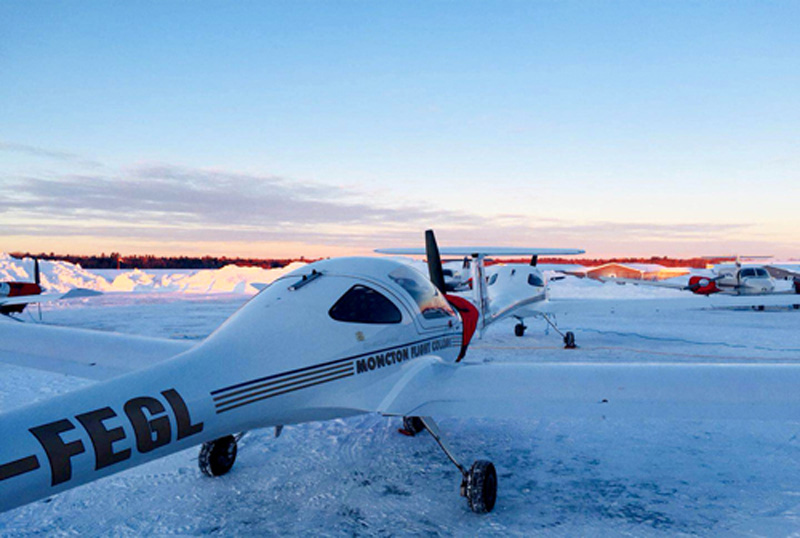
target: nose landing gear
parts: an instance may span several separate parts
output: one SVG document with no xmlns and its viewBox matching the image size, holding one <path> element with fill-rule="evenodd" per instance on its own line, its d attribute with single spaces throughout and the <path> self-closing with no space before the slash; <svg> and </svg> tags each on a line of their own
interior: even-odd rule
<svg viewBox="0 0 800 538">
<path fill-rule="evenodd" d="M 476 513 L 487 513 L 492 511 L 495 505 L 497 496 L 497 476 L 495 468 L 491 462 L 484 460 L 476 460 L 468 471 L 456 458 L 441 436 L 437 424 L 429 417 L 403 417 L 404 429 L 399 432 L 409 435 L 414 435 L 423 429 L 427 430 L 453 464 L 458 468 L 462 475 L 460 490 L 461 496 L 465 497 L 471 510 Z M 422 426 L 412 434 L 406 433 L 414 430 L 418 426 Z"/>
</svg>

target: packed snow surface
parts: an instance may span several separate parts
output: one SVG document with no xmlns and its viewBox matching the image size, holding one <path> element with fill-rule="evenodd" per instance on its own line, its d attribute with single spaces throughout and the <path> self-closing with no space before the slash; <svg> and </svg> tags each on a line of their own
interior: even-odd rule
<svg viewBox="0 0 800 538">
<path fill-rule="evenodd" d="M 373 415 L 288 427 L 277 440 L 271 431 L 252 431 L 243 438 L 236 465 L 228 475 L 212 480 L 201 475 L 196 463 L 197 449 L 188 450 L 0 515 L 0 536 L 69 535 L 156 536 L 169 535 L 275 535 L 390 536 L 394 535 L 599 536 L 783 536 L 800 534 L 800 421 L 767 421 L 555 419 L 521 413 L 517 420 L 441 420 L 440 427 L 464 462 L 490 458 L 499 470 L 499 498 L 494 513 L 473 515 L 458 494 L 459 474 L 427 434 L 409 438 L 398 434 L 399 420 Z M 667 314 L 644 311 L 610 316 L 576 313 L 558 324 L 576 332 L 579 350 L 563 350 L 556 334 L 542 320 L 527 320 L 529 330 L 523 338 L 513 337 L 513 320 L 499 323 L 471 347 L 467 360 L 480 362 L 579 361 L 800 361 L 800 310 L 770 309 L 763 312 L 748 310 L 691 311 Z M 43 306 L 45 323 L 173 338 L 202 339 L 250 297 L 243 294 L 144 293 L 108 296 Z M 0 412 L 86 386 L 89 381 L 0 364 Z M 674 296 L 676 291 L 625 286 L 569 278 L 552 284 L 554 297 L 634 297 L 655 294 Z M 178 282 L 178 274 L 163 281 Z"/>
</svg>

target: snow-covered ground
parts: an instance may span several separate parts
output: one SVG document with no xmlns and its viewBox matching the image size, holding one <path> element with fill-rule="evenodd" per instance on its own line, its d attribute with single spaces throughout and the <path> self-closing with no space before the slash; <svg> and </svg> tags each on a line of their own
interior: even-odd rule
<svg viewBox="0 0 800 538">
<path fill-rule="evenodd" d="M 271 431 L 251 432 L 242 440 L 238 460 L 230 475 L 210 480 L 198 471 L 195 450 L 189 450 L 0 515 L 0 536 L 49 535 L 421 535 L 664 536 L 668 535 L 781 536 L 800 534 L 800 421 L 712 421 L 551 419 L 520 414 L 514 421 L 442 420 L 439 424 L 464 462 L 484 457 L 495 462 L 500 476 L 498 505 L 493 513 L 481 516 L 471 513 L 458 493 L 459 474 L 427 435 L 409 438 L 396 433 L 400 421 L 373 415 L 290 427 L 276 440 Z M 739 361 L 800 360 L 800 311 L 774 309 L 760 312 L 746 310 L 594 315 L 577 313 L 559 321 L 562 328 L 576 331 L 579 350 L 565 350 L 543 321 L 528 320 L 529 330 L 523 338 L 514 338 L 512 320 L 495 325 L 469 350 L 470 361 Z M 45 323 L 174 338 L 202 339 L 249 298 L 250 294 L 205 292 L 189 294 L 175 292 L 119 294 L 43 306 Z M 89 381 L 0 364 L 0 412 L 86 385 Z M 606 284 L 570 278 L 552 284 L 554 297 L 630 297 L 674 295 L 675 291 Z"/>
</svg>

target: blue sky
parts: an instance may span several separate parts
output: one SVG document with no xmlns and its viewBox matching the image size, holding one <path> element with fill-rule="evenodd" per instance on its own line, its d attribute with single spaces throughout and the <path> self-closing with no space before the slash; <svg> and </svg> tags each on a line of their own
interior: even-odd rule
<svg viewBox="0 0 800 538">
<path fill-rule="evenodd" d="M 420 243 L 423 228 L 436 226 L 442 243 L 580 247 L 595 255 L 692 255 L 734 253 L 800 256 L 798 197 L 800 124 L 800 4 L 793 2 L 48 2 L 6 1 L 0 11 L 0 249 L 62 252 L 191 253 L 276 256 L 363 253 L 377 247 Z"/>
</svg>

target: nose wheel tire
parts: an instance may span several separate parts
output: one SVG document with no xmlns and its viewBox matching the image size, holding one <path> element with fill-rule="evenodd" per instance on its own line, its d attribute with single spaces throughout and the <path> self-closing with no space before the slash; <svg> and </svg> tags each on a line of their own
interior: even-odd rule
<svg viewBox="0 0 800 538">
<path fill-rule="evenodd" d="M 491 462 L 483 460 L 479 460 L 474 462 L 472 466 L 466 475 L 462 484 L 462 494 L 466 499 L 471 510 L 476 513 L 487 513 L 492 511 L 495 505 L 497 494 L 497 476 L 495 468 Z"/>
<path fill-rule="evenodd" d="M 563 341 L 564 341 L 565 347 L 567 349 L 574 349 L 576 348 L 575 337 L 574 333 L 570 331 L 569 331 L 565 333 Z"/>
<path fill-rule="evenodd" d="M 519 337 L 523 336 L 527 327 L 523 324 L 521 323 L 517 323 L 514 328 L 514 332 L 515 336 Z"/>
<path fill-rule="evenodd" d="M 198 458 L 198 463 L 202 472 L 208 476 L 215 477 L 223 475 L 229 472 L 235 462 L 237 451 L 237 444 L 236 439 L 232 434 L 209 442 L 203 443 Z"/>
</svg>

